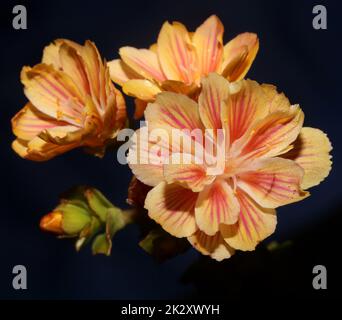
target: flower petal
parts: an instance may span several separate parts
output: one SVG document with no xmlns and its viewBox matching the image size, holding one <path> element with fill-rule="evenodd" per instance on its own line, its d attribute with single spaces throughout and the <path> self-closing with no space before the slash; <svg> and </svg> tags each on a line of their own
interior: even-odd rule
<svg viewBox="0 0 342 320">
<path fill-rule="evenodd" d="M 318 129 L 307 127 L 303 127 L 291 150 L 285 154 L 282 155 L 282 157 L 293 160 L 304 169 L 304 175 L 301 186 L 306 189 L 317 185 L 327 177 L 331 169 L 331 157 L 329 153 L 332 149 L 330 141 L 325 133 Z"/>
<path fill-rule="evenodd" d="M 186 95 L 191 98 L 195 98 L 199 90 L 198 85 L 194 83 L 188 85 L 180 81 L 170 80 L 165 80 L 161 85 L 162 90 L 165 91 L 169 91 Z"/>
<path fill-rule="evenodd" d="M 291 109 L 291 105 L 289 100 L 288 99 L 284 94 L 285 93 L 280 93 L 278 92 L 276 87 L 272 85 L 268 84 L 262 84 L 261 86 L 263 90 L 267 97 L 268 101 L 267 103 L 268 107 L 270 113 L 278 112 L 287 112 Z"/>
<path fill-rule="evenodd" d="M 47 142 L 38 137 L 37 137 L 29 142 L 18 139 L 12 142 L 12 147 L 15 152 L 23 158 L 34 161 L 46 161 L 51 159 L 76 147 L 77 147 L 77 144 L 59 145 Z"/>
<path fill-rule="evenodd" d="M 70 125 L 65 126 L 57 126 L 43 131 L 37 136 L 41 139 L 46 142 L 58 145 L 64 145 L 73 144 L 81 146 L 86 144 L 85 141 L 90 132 L 89 127 L 85 128 L 80 128 Z M 35 148 L 34 145 L 34 140 L 37 138 L 33 138 L 28 144 L 31 148 Z M 40 141 L 38 144 L 40 149 Z"/>
<path fill-rule="evenodd" d="M 214 259 L 218 261 L 222 261 L 224 259 L 230 258 L 234 253 L 234 249 L 229 246 L 224 240 L 220 232 L 218 232 L 213 236 L 209 236 L 199 230 L 196 233 L 189 237 L 188 236 L 188 240 L 192 246 L 204 255 L 208 255 Z"/>
<path fill-rule="evenodd" d="M 207 187 L 202 191 L 199 194 L 196 204 L 195 212 L 196 222 L 199 228 L 208 235 L 214 235 L 219 229 L 220 224 L 231 224 L 235 223 L 238 217 L 239 209 L 239 204 L 230 185 L 225 180 L 216 180 L 214 183 Z"/>
<path fill-rule="evenodd" d="M 197 194 L 176 184 L 171 184 L 169 185 L 164 182 L 161 182 L 148 193 L 145 202 L 145 207 L 148 211 L 150 217 L 158 223 L 168 232 L 172 235 L 178 237 L 188 237 L 197 231 L 194 214 L 194 208 L 197 196 Z"/>
<path fill-rule="evenodd" d="M 126 104 L 125 100 L 122 93 L 117 89 L 113 86 L 113 91 L 112 95 L 115 96 L 115 119 L 111 121 L 113 121 L 116 127 L 117 128 L 122 129 L 125 125 L 127 119 Z"/>
<path fill-rule="evenodd" d="M 106 82 L 106 69 L 103 64 L 101 57 L 95 44 L 91 41 L 87 40 L 82 48 L 81 55 L 84 62 L 85 68 L 90 88 L 91 95 L 93 102 L 96 106 L 97 110 L 100 112 L 104 111 L 106 104 L 107 100 L 105 86 L 111 86 L 112 84 L 109 79 Z"/>
<path fill-rule="evenodd" d="M 225 102 L 226 106 L 222 110 L 221 115 L 223 126 L 228 128 L 229 131 L 230 145 L 245 134 L 256 122 L 265 117 L 268 113 L 266 106 L 267 98 L 262 89 L 255 81 L 247 80 L 243 80 L 232 85 L 231 93 Z"/>
<path fill-rule="evenodd" d="M 122 59 L 128 66 L 143 77 L 150 80 L 156 80 L 159 82 L 166 80 L 166 79 L 159 65 L 157 54 L 150 50 L 146 49 L 138 49 L 131 47 L 121 47 L 119 53 Z"/>
<path fill-rule="evenodd" d="M 132 80 L 128 80 L 128 81 L 124 83 L 122 88 L 125 94 L 147 101 L 151 101 L 155 99 L 157 94 L 161 92 L 160 88 L 155 84 L 148 80 L 138 79 L 134 79 Z"/>
<path fill-rule="evenodd" d="M 257 35 L 253 33 L 242 33 L 237 36 L 226 44 L 224 47 L 224 51 L 223 74 L 225 68 L 230 65 L 230 74 L 226 75 L 229 81 L 235 81 L 243 79 L 249 69 L 255 58 L 259 48 L 259 41 Z M 235 63 L 234 69 L 230 64 L 233 60 Z M 248 53 L 242 55 L 240 53 L 245 51 Z M 236 59 L 234 58 L 241 56 L 241 59 Z"/>
<path fill-rule="evenodd" d="M 293 105 L 288 112 L 277 112 L 270 114 L 250 129 L 240 140 L 236 142 L 236 149 L 241 150 L 241 155 L 248 155 L 249 158 L 263 157 L 267 156 L 269 157 L 279 155 L 296 139 L 302 127 L 304 119 L 304 114 L 298 105 Z"/>
<path fill-rule="evenodd" d="M 61 64 L 59 54 L 59 49 L 63 42 L 58 40 L 55 41 L 44 48 L 43 52 L 42 63 L 49 65 L 51 65 L 57 69 L 59 69 L 61 68 Z"/>
<path fill-rule="evenodd" d="M 199 71 L 202 76 L 207 75 L 211 72 L 216 71 L 221 65 L 221 61 L 223 53 L 223 47 L 222 40 L 223 36 L 224 28 L 221 22 L 217 16 L 212 15 L 200 26 L 197 29 L 193 36 L 192 40 L 197 52 Z"/>
<path fill-rule="evenodd" d="M 122 86 L 123 84 L 129 80 L 136 79 L 140 79 L 141 77 L 140 75 L 133 70 L 126 64 L 120 59 L 116 59 L 107 63 L 108 66 L 110 71 L 110 76 L 113 82 L 114 82 Z"/>
<path fill-rule="evenodd" d="M 27 105 L 15 115 L 12 119 L 12 125 L 13 133 L 19 138 L 25 140 L 30 140 L 37 136 L 40 132 L 60 126 L 67 126 L 70 124 L 60 121 L 58 121 L 45 115 L 38 110 L 33 107 L 31 103 L 27 103 Z"/>
<path fill-rule="evenodd" d="M 237 70 L 246 58 L 248 55 L 248 51 L 247 47 L 242 47 L 244 48 L 241 48 L 240 52 L 235 55 L 233 59 L 228 62 L 230 63 L 224 64 L 225 68 L 221 70 L 220 74 L 228 80 L 230 80 L 232 75 L 234 74 L 235 70 Z"/>
<path fill-rule="evenodd" d="M 77 52 L 74 48 L 64 43 L 60 46 L 59 53 L 61 67 L 65 73 L 69 75 L 76 85 L 83 96 L 91 95 L 90 88 L 83 60 L 81 56 Z"/>
<path fill-rule="evenodd" d="M 45 47 L 43 51 L 42 62 L 44 64 L 50 65 L 50 64 L 57 69 L 58 69 L 62 68 L 59 55 L 59 50 L 62 45 L 65 44 L 73 48 L 79 53 L 82 51 L 82 45 L 79 44 L 73 41 L 66 39 L 57 39 L 52 42 L 52 43 Z"/>
<path fill-rule="evenodd" d="M 202 79 L 202 89 L 199 98 L 199 111 L 201 119 L 206 128 L 213 129 L 218 129 L 222 128 L 221 117 L 221 106 L 222 102 L 228 98 L 229 94 L 229 83 L 227 80 L 215 73 L 211 73 L 208 77 Z"/>
<path fill-rule="evenodd" d="M 303 177 L 304 171 L 298 164 L 291 160 L 280 158 L 270 158 L 255 161 L 250 167 L 250 171 L 238 175 L 238 186 L 247 193 L 257 202 L 263 207 L 268 208 L 275 208 L 279 206 L 302 200 L 310 194 L 301 190 L 301 182 Z"/>
<path fill-rule="evenodd" d="M 19 139 L 15 139 L 12 143 L 11 147 L 19 156 L 23 158 L 27 158 L 28 154 L 27 149 L 27 145 L 28 141 Z M 30 159 L 33 160 L 35 159 Z"/>
<path fill-rule="evenodd" d="M 151 186 L 155 186 L 164 180 L 163 171 L 163 165 L 169 157 L 169 152 L 168 139 L 166 142 L 161 136 L 161 141 L 155 142 L 151 141 L 147 127 L 142 127 L 135 132 L 131 139 L 132 144 L 127 157 L 128 164 L 134 174 L 138 179 L 147 185 Z"/>
<path fill-rule="evenodd" d="M 56 70 L 50 65 L 39 64 L 32 68 L 28 67 L 23 67 L 21 74 L 21 80 L 25 87 L 24 91 L 26 96 L 37 109 L 48 116 L 76 125 L 80 125 L 83 104 L 81 94 L 73 82 L 71 78 L 64 73 Z"/>
<path fill-rule="evenodd" d="M 196 57 L 195 51 L 188 32 L 185 26 L 178 22 L 174 22 L 171 24 L 167 21 L 163 25 L 158 37 L 158 55 L 162 70 L 168 80 L 175 80 L 184 82 L 187 84 L 194 82 L 196 69 L 195 61 Z"/>
<path fill-rule="evenodd" d="M 240 204 L 240 210 L 238 222 L 233 225 L 221 225 L 220 231 L 227 244 L 235 249 L 246 251 L 251 251 L 255 249 L 256 245 L 274 232 L 277 221 L 276 213 L 274 209 L 267 209 L 263 208 L 253 201 L 252 198 L 242 191 L 238 189 L 236 195 Z"/>
<path fill-rule="evenodd" d="M 200 162 L 196 162 L 195 156 L 188 154 L 188 155 L 180 153 L 173 153 L 172 156 L 173 156 L 169 164 L 165 164 L 163 170 L 164 176 L 167 183 L 177 183 L 181 185 L 186 188 L 188 188 L 195 192 L 199 192 L 207 185 L 212 183 L 216 176 L 207 175 L 206 167 Z M 177 158 L 174 156 L 178 156 L 179 161 L 176 161 L 179 163 L 175 163 L 171 161 Z M 187 160 L 191 160 L 186 163 L 185 156 L 189 156 Z"/>
<path fill-rule="evenodd" d="M 191 131 L 197 129 L 202 129 L 203 127 L 196 102 L 186 96 L 170 92 L 163 92 L 157 96 L 155 103 L 149 104 L 145 111 L 145 118 L 150 128 L 179 129 L 186 129 Z"/>
</svg>

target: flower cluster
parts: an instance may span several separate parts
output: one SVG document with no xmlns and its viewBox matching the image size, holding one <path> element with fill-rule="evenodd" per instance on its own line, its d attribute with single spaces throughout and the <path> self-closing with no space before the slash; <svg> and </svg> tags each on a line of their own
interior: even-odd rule
<svg viewBox="0 0 342 320">
<path fill-rule="evenodd" d="M 147 125 L 136 130 L 132 138 L 127 160 L 134 175 L 129 189 L 128 203 L 135 208 L 134 215 L 126 214 L 114 206 L 95 189 L 79 189 L 77 196 L 69 196 L 52 212 L 42 218 L 41 228 L 59 235 L 77 237 L 77 248 L 95 236 L 93 252 L 110 254 L 111 238 L 129 222 L 148 223 L 148 230 L 140 244 L 145 250 L 159 257 L 172 256 L 175 250 L 185 250 L 183 239 L 203 254 L 218 260 L 229 258 L 236 250 L 253 251 L 257 244 L 275 231 L 277 220 L 275 208 L 302 200 L 309 196 L 307 189 L 317 185 L 328 176 L 331 169 L 331 145 L 327 135 L 318 129 L 303 126 L 304 114 L 299 105 L 293 104 L 272 85 L 259 83 L 244 78 L 256 56 L 259 46 L 258 37 L 252 33 L 243 33 L 223 45 L 223 25 L 216 16 L 211 16 L 191 34 L 180 22 L 164 23 L 155 44 L 148 49 L 138 49 L 127 46 L 119 50 L 120 58 L 107 63 L 102 60 L 94 44 L 87 40 L 83 46 L 69 40 L 59 39 L 44 49 L 42 63 L 32 67 L 24 67 L 20 76 L 29 102 L 12 120 L 13 131 L 16 136 L 12 149 L 22 157 L 36 161 L 43 161 L 80 146 L 84 147 L 93 154 L 102 156 L 107 146 L 113 143 L 119 132 L 127 124 L 125 102 L 119 90 L 114 87 L 112 81 L 121 86 L 124 93 L 135 98 L 135 119 L 144 116 Z"/>
</svg>

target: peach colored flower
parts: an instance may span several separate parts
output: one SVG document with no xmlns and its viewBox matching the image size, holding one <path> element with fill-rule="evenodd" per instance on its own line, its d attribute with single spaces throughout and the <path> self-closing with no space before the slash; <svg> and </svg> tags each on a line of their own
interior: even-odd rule
<svg viewBox="0 0 342 320">
<path fill-rule="evenodd" d="M 271 85 L 262 85 L 250 80 L 242 80 L 231 84 L 221 76 L 213 73 L 202 79 L 202 89 L 197 103 L 186 96 L 170 92 L 164 92 L 158 95 L 155 102 L 148 105 L 145 114 L 149 133 L 156 129 L 161 129 L 171 134 L 171 130 L 222 129 L 224 133 L 225 155 L 217 160 L 222 161 L 223 169 L 220 173 L 208 173 L 209 163 L 198 164 L 194 160 L 194 148 L 178 144 L 170 146 L 165 135 L 158 140 L 142 134 L 146 128 L 140 128 L 135 134 L 128 158 L 131 169 L 138 179 L 153 188 L 147 195 L 145 205 L 150 217 L 162 226 L 167 232 L 177 237 L 187 237 L 190 243 L 203 254 L 208 255 L 218 260 L 229 258 L 236 249 L 245 251 L 254 250 L 257 244 L 275 231 L 277 221 L 275 208 L 304 199 L 310 194 L 304 190 L 320 183 L 328 174 L 331 168 L 330 154 L 331 146 L 326 135 L 318 129 L 303 127 L 304 114 L 298 105 L 291 105 L 288 99 Z M 169 159 L 177 153 L 190 155 L 191 162 L 174 163 Z M 217 136 L 213 136 L 214 145 L 218 146 L 219 140 Z M 142 149 L 147 150 L 148 163 L 142 153 Z"/>
<path fill-rule="evenodd" d="M 110 80 L 108 66 L 102 61 L 95 44 L 87 40 L 83 46 L 68 40 L 60 39 L 45 48 L 41 63 L 32 67 L 23 67 L 21 74 L 21 81 L 24 86 L 24 91 L 29 101 L 24 108 L 15 115 L 12 120 L 13 131 L 17 138 L 12 145 L 14 151 L 24 158 L 36 161 L 42 161 L 50 159 L 60 154 L 80 146 L 87 147 L 89 151 L 98 155 L 102 155 L 107 142 L 111 141 L 125 124 L 126 114 L 125 103 L 122 95 L 114 86 Z"/>
<path fill-rule="evenodd" d="M 184 25 L 178 22 L 164 23 L 159 34 L 157 42 L 148 49 L 138 49 L 126 46 L 121 48 L 119 52 L 121 59 L 114 60 L 109 63 L 111 77 L 114 82 L 122 86 L 125 93 L 136 98 L 136 118 L 141 117 L 147 103 L 153 101 L 158 93 L 162 91 L 171 91 L 185 94 L 191 96 L 196 96 L 201 77 L 205 76 L 212 72 L 220 73 L 230 81 L 240 80 L 246 75 L 258 51 L 259 43 L 257 36 L 252 33 L 242 33 L 223 46 L 223 38 L 224 28 L 219 18 L 213 15 L 197 28 L 194 33 L 189 33 Z"/>
</svg>

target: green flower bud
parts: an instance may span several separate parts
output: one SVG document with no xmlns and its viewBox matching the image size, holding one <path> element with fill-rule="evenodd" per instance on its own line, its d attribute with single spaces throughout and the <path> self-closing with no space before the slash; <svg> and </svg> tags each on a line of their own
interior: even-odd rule
<svg viewBox="0 0 342 320">
<path fill-rule="evenodd" d="M 76 250 L 80 250 L 85 244 L 94 239 L 92 247 L 94 254 L 100 253 L 109 255 L 112 247 L 112 237 L 120 230 L 124 228 L 127 224 L 131 222 L 131 214 L 125 213 L 118 208 L 114 207 L 110 201 L 98 190 L 90 187 L 81 186 L 72 189 L 65 193 L 62 197 L 61 203 L 50 213 L 44 216 L 41 220 L 40 225 L 43 230 L 55 233 L 62 237 L 78 237 L 75 245 Z"/>
<path fill-rule="evenodd" d="M 91 220 L 91 216 L 89 211 L 83 204 L 76 201 L 69 201 L 71 202 L 66 202 L 60 205 L 58 208 L 59 211 L 62 212 L 63 217 L 62 218 L 62 228 L 67 235 L 73 235 L 78 234 L 89 224 Z"/>
</svg>

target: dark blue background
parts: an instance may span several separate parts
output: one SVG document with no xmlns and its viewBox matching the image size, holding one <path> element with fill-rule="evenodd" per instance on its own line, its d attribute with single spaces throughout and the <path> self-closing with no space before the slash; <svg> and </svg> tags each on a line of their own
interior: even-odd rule
<svg viewBox="0 0 342 320">
<path fill-rule="evenodd" d="M 305 125 L 319 128 L 328 133 L 333 145 L 334 166 L 329 178 L 312 192 L 312 196 L 305 201 L 278 209 L 279 219 L 277 231 L 272 238 L 280 241 L 294 239 L 303 244 L 289 260 L 294 269 L 285 276 L 292 278 L 299 269 L 298 281 L 289 287 L 283 280 L 271 289 L 276 293 L 289 294 L 301 287 L 304 293 L 311 289 L 310 279 L 313 263 L 328 264 L 333 271 L 328 280 L 336 283 L 340 246 L 339 229 L 341 220 L 336 220 L 341 202 L 341 128 L 341 30 L 342 8 L 339 1 L 212 1 L 175 0 L 163 1 L 68 1 L 1 1 L 1 40 L 0 151 L 1 176 L 0 256 L 0 298 L 26 299 L 31 298 L 84 298 L 140 299 L 179 298 L 194 296 L 223 296 L 215 288 L 215 282 L 210 282 L 211 273 L 203 271 L 194 281 L 180 282 L 181 276 L 199 256 L 193 249 L 160 265 L 138 247 L 138 229 L 132 225 L 115 239 L 112 257 L 92 256 L 88 247 L 76 254 L 71 241 L 59 240 L 38 230 L 39 218 L 57 205 L 59 194 L 74 185 L 87 184 L 97 187 L 118 206 L 125 206 L 126 192 L 131 174 L 128 168 L 117 164 L 115 153 L 109 153 L 101 160 L 76 150 L 45 163 L 35 163 L 21 159 L 12 151 L 10 145 L 13 138 L 9 120 L 26 102 L 18 75 L 23 65 L 33 65 L 40 62 L 43 47 L 56 38 L 69 38 L 78 42 L 88 39 L 94 40 L 106 60 L 116 58 L 120 46 L 147 47 L 155 41 L 164 20 L 179 20 L 192 31 L 211 14 L 216 13 L 223 21 L 226 41 L 241 32 L 248 31 L 258 33 L 260 40 L 260 50 L 248 77 L 258 81 L 274 84 L 288 96 L 292 103 L 300 103 L 306 115 Z M 17 264 L 24 264 L 28 271 L 28 290 L 17 292 L 12 288 L 12 267 Z M 314 30 L 312 26 L 312 7 L 317 4 L 325 4 L 328 11 L 328 30 Z M 28 29 L 16 31 L 12 27 L 12 7 L 17 4 L 25 4 L 28 14 Z M 235 296 L 244 296 L 258 291 L 258 282 L 245 283 Z M 220 268 L 222 277 L 230 271 L 221 269 L 237 260 L 220 265 L 204 260 L 210 271 Z M 270 268 L 267 261 L 261 263 L 261 271 Z M 303 253 L 305 258 L 295 260 Z M 266 275 L 263 282 L 271 281 Z M 325 231 L 319 231 L 324 224 Z M 129 100 L 130 110 L 133 103 Z"/>
</svg>

